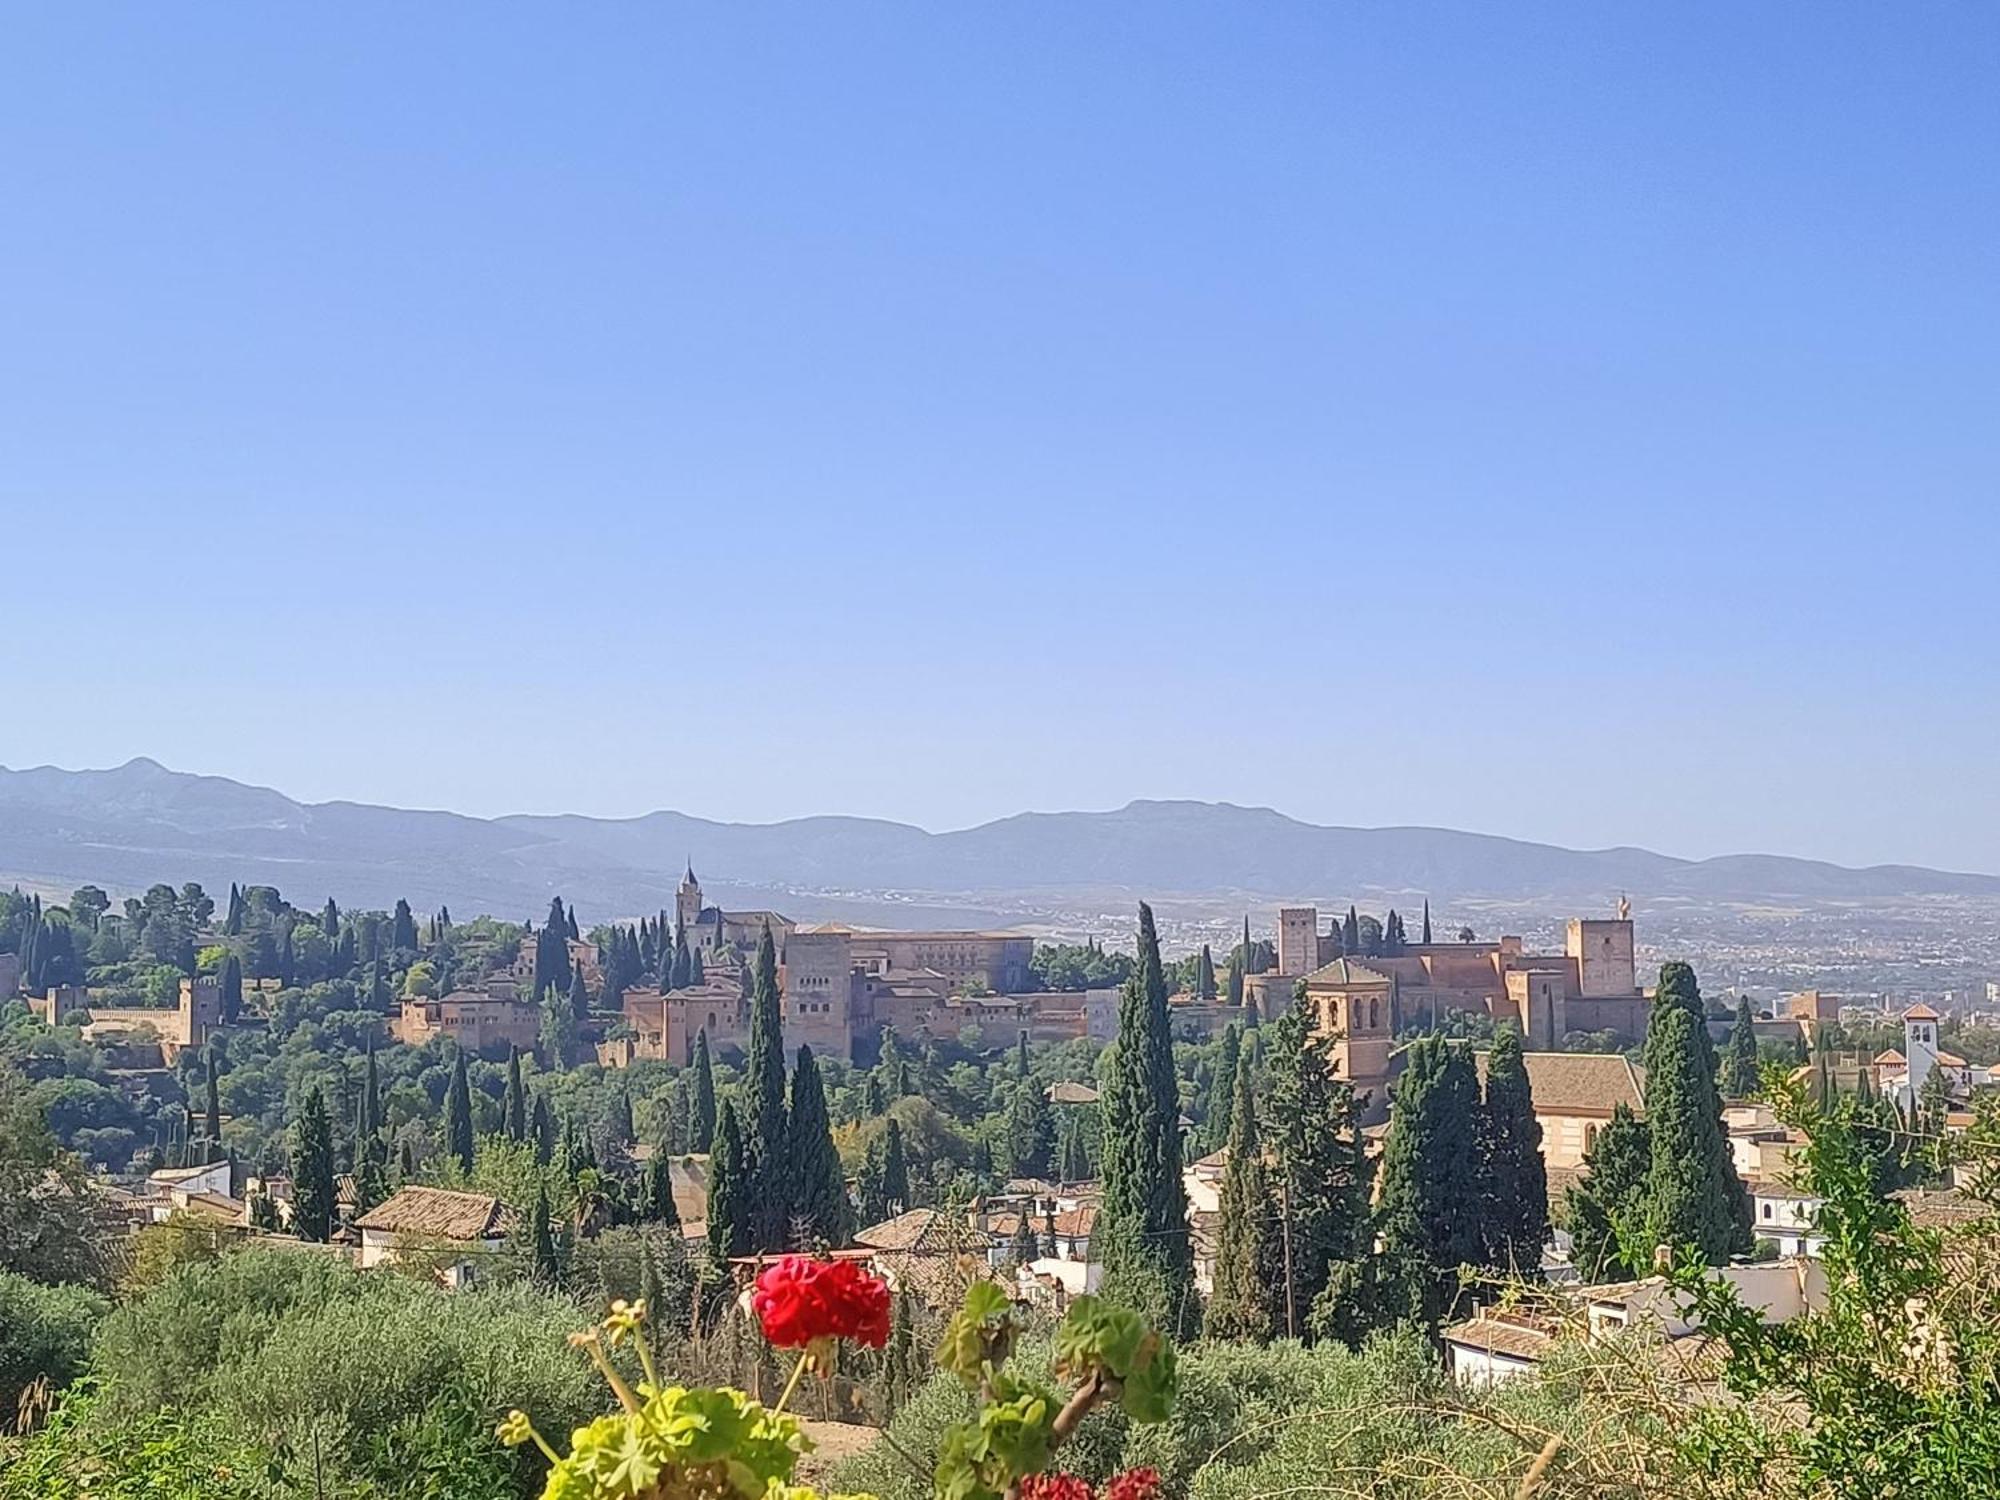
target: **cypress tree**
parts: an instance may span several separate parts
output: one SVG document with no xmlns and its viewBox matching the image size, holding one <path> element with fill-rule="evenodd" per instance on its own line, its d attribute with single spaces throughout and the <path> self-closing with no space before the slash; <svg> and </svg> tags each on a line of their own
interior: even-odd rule
<svg viewBox="0 0 2000 1500">
<path fill-rule="evenodd" d="M 1027 1265 L 1039 1257 L 1039 1244 L 1029 1216 L 1024 1210 L 1018 1220 L 1010 1242 L 1007 1260 L 1016 1265 Z"/>
<path fill-rule="evenodd" d="M 912 1207 L 908 1167 L 900 1122 L 891 1115 L 885 1127 L 881 1183 L 881 1194 L 886 1213 L 892 1215 Z"/>
<path fill-rule="evenodd" d="M 1383 1156 L 1378 1228 L 1385 1255 L 1403 1278 L 1406 1310 L 1434 1329 L 1451 1314 L 1459 1298 L 1458 1267 L 1481 1260 L 1483 1234 L 1479 1214 L 1476 1118 L 1480 1103 L 1476 1074 L 1468 1053 L 1435 1032 L 1416 1041 L 1408 1051 L 1405 1070 L 1395 1086 L 1391 1128 Z"/>
<path fill-rule="evenodd" d="M 1342 940 L 1343 952 L 1350 954 L 1359 954 L 1361 945 L 1359 918 L 1357 908 L 1351 904 L 1342 929 Z"/>
<path fill-rule="evenodd" d="M 1204 1139 L 1211 1150 L 1221 1147 L 1229 1140 L 1232 1127 L 1231 1116 L 1236 1096 L 1237 1075 L 1241 1062 L 1242 1027 L 1233 1021 L 1224 1030 L 1217 1064 L 1210 1084 L 1204 1129 Z"/>
<path fill-rule="evenodd" d="M 222 1018 L 225 1023 L 232 1023 L 239 1017 L 242 1007 L 242 971 L 240 962 L 235 953 L 231 952 L 225 958 L 221 969 L 219 1001 Z"/>
<path fill-rule="evenodd" d="M 1586 1284 L 1642 1274 L 1648 1247 L 1640 1246 L 1636 1253 L 1641 1264 L 1632 1264 L 1624 1257 L 1625 1242 L 1641 1240 L 1645 1234 L 1646 1188 L 1651 1169 L 1652 1151 L 1649 1127 L 1621 1102 L 1585 1154 L 1585 1175 L 1568 1190 L 1568 1215 L 1573 1238 L 1575 1263 Z"/>
<path fill-rule="evenodd" d="M 796 1249 L 807 1251 L 844 1246 L 850 1232 L 850 1213 L 844 1176 L 833 1140 L 822 1080 L 810 1047 L 802 1045 L 792 1077 L 787 1162 L 789 1173 L 790 1232 Z"/>
<path fill-rule="evenodd" d="M 1758 1090 L 1758 1050 L 1751 1007 L 1747 997 L 1739 1000 L 1736 1017 L 1721 1066 L 1721 1087 L 1725 1098 L 1742 1099 L 1754 1096 Z"/>
<path fill-rule="evenodd" d="M 414 951 L 418 945 L 417 931 L 412 911 L 406 899 L 398 898 L 393 911 L 391 946 L 396 949 Z"/>
<path fill-rule="evenodd" d="M 1311 1327 L 1355 1338 L 1375 1320 L 1372 1306 L 1352 1306 L 1355 1275 L 1343 1270 L 1367 1260 L 1374 1240 L 1369 1215 L 1371 1174 L 1352 1086 L 1336 1075 L 1331 1039 L 1315 1032 L 1308 1007 L 1296 1004 L 1274 1023 L 1268 1070 L 1269 1088 L 1262 1139 L 1269 1144 L 1291 1223 L 1291 1279 L 1277 1286 L 1274 1317 L 1283 1331 L 1303 1335 Z M 1250 1083 L 1256 1072 L 1248 1050 L 1237 1066 L 1241 1082 Z"/>
<path fill-rule="evenodd" d="M 709 1165 L 708 1202 L 708 1236 L 711 1257 L 719 1266 L 733 1257 L 750 1253 L 752 1248 L 748 1210 L 751 1205 L 746 1201 L 747 1175 L 743 1143 L 733 1105 L 725 1100 L 721 1108 Z"/>
<path fill-rule="evenodd" d="M 1281 1226 L 1276 1224 L 1247 1070 L 1239 1070 L 1235 1076 L 1227 1163 L 1220 1201 L 1219 1228 L 1212 1294 L 1206 1312 L 1204 1331 L 1211 1338 L 1268 1340 L 1282 1318 L 1282 1304 L 1272 1293 L 1283 1286 L 1283 1267 L 1279 1237 Z"/>
<path fill-rule="evenodd" d="M 756 955 L 747 1069 L 744 1084 L 744 1201 L 748 1214 L 751 1245 L 757 1251 L 777 1251 L 786 1245 L 791 1208 L 787 1198 L 787 1173 L 783 1155 L 787 1141 L 784 1049 L 774 941 L 767 922 Z"/>
<path fill-rule="evenodd" d="M 205 1050 L 205 1134 L 210 1142 L 220 1142 L 220 1113 L 218 1077 L 215 1045 L 211 1043 Z"/>
<path fill-rule="evenodd" d="M 227 911 L 223 931 L 225 936 L 236 936 L 242 933 L 244 913 L 244 903 L 240 888 L 236 882 L 232 881 L 229 895 Z"/>
<path fill-rule="evenodd" d="M 1105 1277 L 1120 1294 L 1166 1327 L 1185 1332 L 1196 1314 L 1178 1115 L 1178 1086 L 1173 1060 L 1166 986 L 1152 910 L 1139 904 L 1138 968 L 1124 988 L 1119 1025 L 1104 1102 L 1104 1187 L 1098 1226 L 1105 1239 Z"/>
<path fill-rule="evenodd" d="M 574 1018 L 580 1025 L 589 1019 L 590 999 L 582 968 L 579 966 L 573 970 L 568 992 L 568 1003 Z"/>
<path fill-rule="evenodd" d="M 502 1111 L 504 1132 L 511 1141 L 522 1142 L 528 1137 L 528 1114 L 525 1089 L 521 1072 L 519 1048 L 510 1044 L 507 1082 Z"/>
<path fill-rule="evenodd" d="M 693 1118 L 692 1151 L 701 1152 L 710 1151 L 716 1124 L 716 1095 L 713 1069 L 705 1027 L 697 1033 L 694 1069 Z"/>
<path fill-rule="evenodd" d="M 385 1121 L 381 1104 L 379 1076 L 374 1037 L 371 1032 L 366 1047 L 363 1099 L 368 1113 L 369 1133 L 374 1135 L 383 1128 Z"/>
<path fill-rule="evenodd" d="M 1433 941 L 1433 932 L 1430 907 L 1427 897 L 1423 903 L 1421 933 L 1421 943 L 1425 946 L 1431 945 Z"/>
<path fill-rule="evenodd" d="M 1230 955 L 1227 966 L 1226 981 L 1226 991 L 1227 1003 L 1233 1007 L 1240 1007 L 1244 1000 L 1244 967 L 1241 949 Z"/>
<path fill-rule="evenodd" d="M 1084 1182 L 1091 1179 L 1094 1171 L 1084 1134 L 1072 1114 L 1064 1123 L 1059 1133 L 1058 1181 L 1068 1184 Z"/>
<path fill-rule="evenodd" d="M 705 967 L 700 948 L 694 948 L 690 954 L 689 979 L 689 986 L 698 986 L 705 983 Z"/>
<path fill-rule="evenodd" d="M 316 1085 L 307 1097 L 295 1126 L 292 1147 L 294 1178 L 294 1226 L 299 1239 L 323 1243 L 330 1239 L 335 1214 L 335 1178 L 332 1133 L 323 1091 Z"/>
<path fill-rule="evenodd" d="M 1483 1193 L 1482 1214 L 1485 1248 L 1484 1263 L 1495 1270 L 1533 1279 L 1538 1277 L 1548 1233 L 1547 1176 L 1541 1146 L 1541 1128 L 1535 1116 L 1530 1083 L 1524 1063 L 1519 1033 L 1513 1025 L 1502 1023 L 1488 1057 L 1480 1135 Z"/>
<path fill-rule="evenodd" d="M 1046 1178 L 1054 1168 L 1055 1140 L 1054 1120 L 1042 1089 L 1031 1080 L 1023 1079 L 1016 1084 L 1006 1120 L 1006 1138 L 1011 1176 L 1023 1178 Z"/>
<path fill-rule="evenodd" d="M 555 1144 L 555 1133 L 553 1121 L 545 1095 L 537 1093 L 531 1115 L 531 1129 L 535 1147 L 535 1155 L 538 1165 L 546 1166 L 552 1161 Z"/>
<path fill-rule="evenodd" d="M 1735 1174 L 1721 1122 L 1719 1097 L 1700 1044 L 1707 1034 L 1686 1009 L 1668 999 L 1663 995 L 1656 1001 L 1646 1043 L 1647 1107 L 1652 1159 L 1647 1186 L 1648 1228 L 1654 1245 L 1693 1246 L 1711 1264 L 1722 1264 L 1733 1253 L 1748 1252 L 1747 1200 Z"/>
<path fill-rule="evenodd" d="M 1204 942 L 1198 955 L 1195 978 L 1195 993 L 1198 1000 L 1206 1003 L 1215 1001 L 1218 992 L 1216 978 L 1210 946 Z"/>
<path fill-rule="evenodd" d="M 553 1288 L 559 1283 L 560 1275 L 551 1223 L 550 1207 L 546 1187 L 538 1184 L 536 1199 L 531 1217 L 532 1275 L 535 1282 L 546 1288 Z"/>
<path fill-rule="evenodd" d="M 457 1162 L 462 1172 L 470 1176 L 474 1162 L 474 1134 L 465 1055 L 462 1050 L 455 1050 L 453 1068 L 447 1091 L 446 1134 L 446 1150 L 448 1155 Z"/>
<path fill-rule="evenodd" d="M 1026 1080 L 1030 1075 L 1031 1068 L 1030 1063 L 1028 1032 L 1024 1029 L 1018 1032 L 1015 1062 L 1015 1075 L 1018 1080 Z"/>
<path fill-rule="evenodd" d="M 664 1148 L 656 1148 L 644 1171 L 639 1209 L 640 1222 L 679 1229 L 681 1223 L 672 1189 L 671 1156 Z"/>
</svg>

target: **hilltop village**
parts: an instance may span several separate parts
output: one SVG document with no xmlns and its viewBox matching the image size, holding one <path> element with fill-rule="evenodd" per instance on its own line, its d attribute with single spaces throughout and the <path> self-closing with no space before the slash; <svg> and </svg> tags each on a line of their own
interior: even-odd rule
<svg viewBox="0 0 2000 1500">
<path fill-rule="evenodd" d="M 368 1277 L 399 1270 L 465 1299 L 521 1282 L 589 1302 L 642 1293 L 712 1360 L 736 1291 L 787 1250 L 846 1258 L 887 1279 L 915 1348 L 978 1282 L 1049 1318 L 1101 1295 L 1136 1301 L 1189 1336 L 1361 1348 L 1395 1328 L 1421 1328 L 1443 1370 L 1468 1391 L 1541 1374 L 1574 1341 L 1633 1326 L 1690 1349 L 1705 1336 L 1656 1258 L 1679 1246 L 1776 1321 L 1823 1312 L 1834 1200 L 1805 1167 L 1813 1110 L 1867 1123 L 1879 1189 L 1916 1225 L 1980 1222 L 1976 1143 L 2000 1036 L 1980 1007 L 1879 1009 L 1806 990 L 1771 1008 L 1704 992 L 1685 963 L 1640 973 L 1630 908 L 1568 920 L 1559 952 L 1403 914 L 1284 905 L 1189 953 L 1166 957 L 1143 905 L 1130 952 L 1003 931 L 876 930 L 711 905 L 690 865 L 671 911 L 587 927 L 560 897 L 537 922 L 294 906 L 272 887 L 157 886 L 120 902 L 88 885 L 62 903 L 0 895 L 0 1068 L 37 1123 L 77 1238 L 56 1277 L 116 1285 L 279 1245 Z M 917 1358 L 852 1386 L 854 1412 L 884 1420 L 923 1371 Z"/>
</svg>

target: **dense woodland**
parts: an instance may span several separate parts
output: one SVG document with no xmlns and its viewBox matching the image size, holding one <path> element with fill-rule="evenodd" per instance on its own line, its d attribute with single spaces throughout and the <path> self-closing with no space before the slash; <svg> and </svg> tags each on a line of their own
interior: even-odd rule
<svg viewBox="0 0 2000 1500">
<path fill-rule="evenodd" d="M 590 930 L 605 958 L 603 992 L 592 994 L 566 956 L 578 917 L 558 899 L 538 924 L 293 906 L 267 886 L 230 891 L 219 908 L 195 887 L 156 886 L 118 911 L 91 886 L 62 906 L 0 896 L 0 940 L 37 985 L 90 983 L 95 1003 L 166 1004 L 186 974 L 216 974 L 235 1025 L 167 1070 L 129 1069 L 67 1024 L 43 1028 L 16 1002 L 0 1011 L 0 1426 L 38 1427 L 0 1477 L 0 1497 L 73 1493 L 90 1464 L 136 1493 L 236 1494 L 224 1472 L 333 1493 L 502 1497 L 531 1491 L 537 1462 L 490 1442 L 493 1410 L 520 1404 L 582 1420 L 599 1400 L 561 1339 L 616 1298 L 644 1295 L 660 1312 L 656 1351 L 686 1379 L 757 1380 L 760 1356 L 732 1307 L 725 1261 L 753 1251 L 826 1247 L 907 1206 L 959 1206 L 1015 1177 L 1099 1180 L 1106 1292 L 1185 1340 L 1197 1400 L 1165 1435 L 1095 1431 L 1080 1466 L 1161 1465 L 1175 1494 L 1240 1495 L 1365 1463 L 1404 1486 L 1353 1492 L 1424 1494 L 1421 1462 L 1504 1475 L 1521 1455 L 1471 1415 L 1484 1408 L 1626 1454 L 1672 1398 L 1643 1373 L 1571 1366 L 1476 1401 L 1443 1384 L 1435 1351 L 1438 1331 L 1498 1286 L 1532 1297 L 1551 1217 L 1571 1229 L 1587 1277 L 1643 1275 L 1656 1244 L 1678 1247 L 1685 1275 L 1758 1248 L 1721 1125 L 1721 1100 L 1769 1088 L 1828 1143 L 1815 1164 L 1840 1212 L 1903 1245 L 1909 1268 L 1892 1272 L 1858 1245 L 1835 1269 L 1858 1289 L 1827 1338 L 1857 1340 L 1868 1298 L 1936 1276 L 1943 1249 L 1898 1221 L 1886 1193 L 1944 1169 L 1937 1098 L 1906 1120 L 1881 1100 L 1839 1094 L 1824 1053 L 1795 1085 L 1791 1054 L 1760 1056 L 1745 1006 L 1719 1048 L 1693 970 L 1667 964 L 1640 1057 L 1650 1078 L 1647 1119 L 1620 1118 L 1598 1138 L 1585 1183 L 1550 1200 L 1518 1035 L 1489 1027 L 1483 1086 L 1464 1034 L 1414 1038 L 1380 1157 L 1365 1151 L 1354 1098 L 1298 1008 L 1268 1023 L 1249 1010 L 1209 1042 L 1173 1036 L 1169 991 L 1228 998 L 1272 957 L 1247 931 L 1218 966 L 1207 949 L 1169 965 L 1143 905 L 1132 955 L 1086 945 L 1037 953 L 1042 983 L 1121 989 L 1120 1041 L 995 1049 L 883 1034 L 866 1061 L 784 1054 L 771 940 L 743 965 L 752 1018 L 748 1054 L 602 1070 L 577 1037 L 630 983 L 687 981 L 705 960 L 662 918 Z M 175 1219 L 124 1240 L 104 1221 L 86 1177 L 223 1158 L 295 1181 L 297 1241 L 329 1237 L 337 1177 L 351 1172 L 364 1208 L 406 1181 L 487 1190 L 522 1211 L 508 1245 L 475 1290 L 446 1297 L 420 1274 L 362 1274 L 312 1252 L 233 1248 L 219 1232 Z M 526 956 L 544 1015 L 540 1045 L 499 1059 L 392 1042 L 386 1025 L 395 998 L 477 983 Z M 890 1348 L 848 1371 L 865 1413 L 922 1453 L 954 1404 L 927 1366 L 938 1310 L 903 1295 Z M 1182 1165 L 1227 1147 L 1213 1295 L 1197 1297 Z M 1435 1406 L 1418 1434 L 1374 1414 L 1326 1434 L 1273 1435 L 1270 1418 L 1309 1403 Z M 691 1152 L 708 1158 L 707 1243 L 683 1238 L 667 1164 Z M 1402 941 L 1401 920 L 1349 916 L 1355 951 Z M 1740 1327 L 1746 1386 L 1788 1356 Z M 866 1459 L 853 1481 L 914 1500 L 905 1477 Z M 1049 1084 L 1093 1081 L 1097 1106 L 1051 1106 Z M 1744 1461 L 1740 1432 L 1710 1434 L 1716 1475 Z M 172 1490 L 169 1475 L 207 1474 L 199 1488 Z"/>
</svg>

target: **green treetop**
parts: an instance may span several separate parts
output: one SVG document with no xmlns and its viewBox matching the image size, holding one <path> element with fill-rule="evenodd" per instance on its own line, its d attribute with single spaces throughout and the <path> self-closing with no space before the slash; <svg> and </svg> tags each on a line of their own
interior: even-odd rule
<svg viewBox="0 0 2000 1500">
<path fill-rule="evenodd" d="M 1489 1054 L 1480 1127 L 1481 1162 L 1484 1180 L 1481 1210 L 1485 1243 L 1484 1263 L 1497 1270 L 1532 1279 L 1537 1278 L 1548 1233 L 1547 1175 L 1541 1148 L 1542 1130 L 1536 1118 L 1518 1030 L 1510 1023 L 1502 1023 Z"/>
<path fill-rule="evenodd" d="M 755 958 L 749 1048 L 743 1092 L 744 1128 L 745 1202 L 753 1248 L 762 1252 L 785 1249 L 789 1232 L 788 1173 L 784 1156 L 787 1142 L 784 1046 L 774 938 L 766 923 Z"/>
<path fill-rule="evenodd" d="M 1407 1310 L 1434 1329 L 1452 1313 L 1459 1297 L 1458 1267 L 1481 1260 L 1484 1236 L 1481 1222 L 1476 1124 L 1481 1098 L 1469 1052 L 1434 1033 L 1410 1045 L 1403 1074 L 1395 1086 L 1392 1122 L 1382 1161 L 1383 1182 L 1379 1208 L 1379 1231 L 1385 1256 L 1403 1279 Z"/>
</svg>

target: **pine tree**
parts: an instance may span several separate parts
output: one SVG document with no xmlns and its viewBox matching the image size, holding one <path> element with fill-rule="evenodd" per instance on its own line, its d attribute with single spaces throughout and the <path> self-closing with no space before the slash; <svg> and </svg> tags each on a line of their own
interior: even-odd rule
<svg viewBox="0 0 2000 1500">
<path fill-rule="evenodd" d="M 461 1172 L 469 1176 L 474 1166 L 474 1134 L 465 1055 L 462 1050 L 457 1050 L 447 1091 L 446 1106 L 446 1152 L 459 1166 Z"/>
<path fill-rule="evenodd" d="M 1006 1138 L 1010 1175 L 1020 1178 L 1046 1178 L 1053 1169 L 1056 1142 L 1054 1121 L 1043 1090 L 1029 1078 L 1016 1083 L 1006 1118 Z"/>
<path fill-rule="evenodd" d="M 1615 1106 L 1610 1121 L 1599 1131 L 1585 1156 L 1585 1174 L 1568 1189 L 1568 1216 L 1573 1238 L 1575 1263 L 1586 1285 L 1641 1274 L 1648 1251 L 1642 1244 L 1635 1252 L 1639 1265 L 1625 1259 L 1625 1244 L 1642 1240 L 1645 1234 L 1646 1190 L 1653 1155 L 1648 1125 L 1622 1103 Z"/>
<path fill-rule="evenodd" d="M 710 1151 L 716 1124 L 716 1094 L 713 1070 L 705 1026 L 697 1033 L 694 1067 L 693 1121 L 692 1150 L 702 1152 Z"/>
<path fill-rule="evenodd" d="M 1272 1294 L 1283 1286 L 1283 1265 L 1278 1242 L 1281 1228 L 1275 1219 L 1247 1070 L 1236 1071 L 1227 1162 L 1221 1197 L 1213 1288 L 1203 1328 L 1210 1338 L 1264 1341 L 1282 1324 L 1282 1300 Z"/>
<path fill-rule="evenodd" d="M 307 1097 L 294 1129 L 292 1148 L 294 1179 L 294 1227 L 300 1239 L 323 1243 L 331 1238 L 335 1209 L 335 1177 L 332 1133 L 323 1090 L 315 1086 Z"/>
<path fill-rule="evenodd" d="M 1648 1187 L 1649 1217 L 1655 1244 L 1695 1244 L 1712 1264 L 1721 1264 L 1730 1254 L 1748 1254 L 1753 1245 L 1750 1200 L 1737 1175 L 1723 1123 L 1716 1051 L 1706 1027 L 1706 1012 L 1693 968 L 1682 961 L 1662 965 L 1643 1055 L 1647 1072 L 1647 1112 L 1654 1164 Z"/>
<path fill-rule="evenodd" d="M 1503 1022 L 1488 1056 L 1483 1105 L 1480 1116 L 1480 1157 L 1483 1170 L 1482 1214 L 1485 1250 L 1484 1263 L 1495 1270 L 1530 1279 L 1538 1277 L 1548 1233 L 1547 1175 L 1541 1148 L 1542 1131 L 1536 1117 L 1518 1029 Z"/>
<path fill-rule="evenodd" d="M 891 1115 L 885 1127 L 882 1167 L 881 1192 L 886 1216 L 902 1212 L 913 1206 L 901 1123 Z"/>
<path fill-rule="evenodd" d="M 792 1077 L 787 1162 L 789 1180 L 787 1196 L 790 1207 L 789 1231 L 797 1241 L 793 1248 L 806 1251 L 844 1246 L 851 1229 L 851 1216 L 843 1171 L 833 1141 L 822 1080 L 810 1047 L 801 1045 Z"/>
<path fill-rule="evenodd" d="M 546 1187 L 538 1185 L 536 1198 L 531 1217 L 532 1277 L 536 1283 L 546 1288 L 554 1288 L 560 1281 L 560 1272 L 552 1230 L 550 1208 Z"/>
<path fill-rule="evenodd" d="M 205 1077 L 205 1135 L 210 1142 L 220 1142 L 220 1110 L 216 1052 L 215 1044 L 205 1049 L 204 1065 Z"/>
<path fill-rule="evenodd" d="M 1124 987 L 1119 1026 L 1104 1101 L 1104 1187 L 1099 1220 L 1106 1280 L 1120 1295 L 1167 1327 L 1185 1333 L 1196 1314 L 1178 1115 L 1178 1095 L 1164 977 L 1153 913 L 1144 902 L 1139 906 L 1138 969 Z"/>
<path fill-rule="evenodd" d="M 787 1141 L 784 1048 L 774 940 L 767 922 L 763 931 L 756 956 L 748 1057 L 743 1091 L 744 1109 L 744 1203 L 748 1213 L 751 1245 L 757 1251 L 778 1251 L 786 1246 L 791 1209 L 787 1193 L 787 1173 L 783 1155 Z"/>
<path fill-rule="evenodd" d="M 721 1108 L 709 1165 L 707 1220 L 710 1256 L 720 1266 L 731 1258 L 752 1252 L 749 1216 L 750 1203 L 746 1201 L 748 1176 L 743 1144 L 733 1105 L 725 1100 Z"/>
<path fill-rule="evenodd" d="M 527 1139 L 528 1125 L 528 1114 L 525 1088 L 521 1072 L 519 1048 L 510 1044 L 507 1080 L 502 1109 L 503 1129 L 509 1140 L 519 1143 Z"/>
<path fill-rule="evenodd" d="M 1739 1000 L 1736 1018 L 1729 1037 L 1728 1048 L 1721 1062 L 1721 1089 L 1727 1099 L 1744 1099 L 1754 1096 L 1758 1090 L 1758 1048 L 1750 1002 L 1746 998 Z"/>
<path fill-rule="evenodd" d="M 1458 1268 L 1481 1258 L 1483 1235 L 1479 1212 L 1476 1118 L 1480 1101 L 1476 1074 L 1467 1052 L 1434 1032 L 1411 1045 L 1403 1074 L 1395 1086 L 1391 1128 L 1383 1154 L 1379 1230 L 1384 1253 L 1403 1278 L 1406 1310 L 1433 1329 L 1451 1314 L 1459 1298 Z"/>
</svg>

